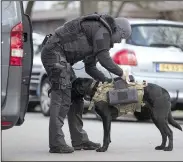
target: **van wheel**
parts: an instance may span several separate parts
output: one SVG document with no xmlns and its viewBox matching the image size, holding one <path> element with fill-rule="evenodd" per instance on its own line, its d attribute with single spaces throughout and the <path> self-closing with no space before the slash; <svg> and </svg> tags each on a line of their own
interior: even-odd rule
<svg viewBox="0 0 183 162">
<path fill-rule="evenodd" d="M 141 112 L 134 112 L 134 115 L 138 121 L 143 121 L 150 120 L 151 119 L 150 114 L 150 110 L 148 109 L 149 108 L 143 107 L 141 108 Z"/>
<path fill-rule="evenodd" d="M 42 83 L 41 85 L 41 89 L 40 100 L 41 111 L 44 116 L 50 116 L 50 97 L 48 97 L 48 91 L 50 88 L 50 86 L 48 78 L 45 78 Z"/>
</svg>

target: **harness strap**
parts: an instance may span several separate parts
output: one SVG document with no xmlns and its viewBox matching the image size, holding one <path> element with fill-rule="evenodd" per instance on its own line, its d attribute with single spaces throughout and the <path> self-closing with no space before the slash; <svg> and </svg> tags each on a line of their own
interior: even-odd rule
<svg viewBox="0 0 183 162">
<path fill-rule="evenodd" d="M 114 88 L 114 83 L 108 83 L 104 82 L 106 83 L 101 84 L 103 83 L 100 83 L 94 96 L 92 99 L 91 103 L 90 101 L 89 109 L 87 110 L 91 110 L 93 107 L 95 102 L 97 102 L 101 100 L 106 101 L 107 101 L 106 98 L 106 94 L 103 93 L 106 93 L 106 90 L 110 90 Z M 128 88 L 134 88 L 138 90 L 138 98 L 139 102 L 138 104 L 143 106 L 144 104 L 142 100 L 143 100 L 144 90 L 142 89 L 148 85 L 146 84 L 140 84 L 136 82 L 133 84 L 128 84 Z M 135 109 L 136 108 L 135 104 L 130 104 L 126 105 L 128 106 L 128 105 L 130 106 L 131 105 L 132 108 L 132 105 Z M 121 105 L 116 105 L 117 108 L 121 107 Z M 138 107 L 137 109 L 139 109 Z M 101 97 L 102 96 L 104 97 Z M 125 106 L 124 107 L 125 109 Z"/>
</svg>

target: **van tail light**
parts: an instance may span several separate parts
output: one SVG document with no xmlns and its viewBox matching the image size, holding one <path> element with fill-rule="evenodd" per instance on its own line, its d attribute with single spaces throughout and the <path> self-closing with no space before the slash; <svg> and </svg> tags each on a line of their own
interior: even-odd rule
<svg viewBox="0 0 183 162">
<path fill-rule="evenodd" d="M 1 121 L 1 126 L 11 126 L 12 124 L 12 122 L 6 121 Z"/>
<path fill-rule="evenodd" d="M 13 27 L 10 34 L 10 39 L 11 37 L 10 42 L 10 66 L 22 66 L 23 52 L 23 26 L 21 22 L 17 24 L 17 25 Z"/>
<path fill-rule="evenodd" d="M 135 53 L 133 51 L 125 49 L 119 51 L 113 56 L 113 60 L 116 64 L 120 65 L 124 65 L 137 66 L 137 61 Z"/>
</svg>

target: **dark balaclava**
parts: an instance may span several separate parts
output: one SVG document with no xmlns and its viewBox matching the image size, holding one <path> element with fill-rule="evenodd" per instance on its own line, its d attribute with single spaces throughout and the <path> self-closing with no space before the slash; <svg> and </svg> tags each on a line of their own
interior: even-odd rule
<svg viewBox="0 0 183 162">
<path fill-rule="evenodd" d="M 120 43 L 122 39 L 127 39 L 131 34 L 131 26 L 129 22 L 126 18 L 115 18 L 116 27 L 117 27 L 115 32 L 113 33 L 112 38 L 112 42 L 115 43 Z"/>
</svg>

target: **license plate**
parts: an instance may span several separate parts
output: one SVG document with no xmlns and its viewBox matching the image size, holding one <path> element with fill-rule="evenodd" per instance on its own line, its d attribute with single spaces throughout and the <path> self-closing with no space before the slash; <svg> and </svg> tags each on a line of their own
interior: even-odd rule
<svg viewBox="0 0 183 162">
<path fill-rule="evenodd" d="M 183 64 L 157 64 L 156 69 L 156 71 L 167 72 L 183 72 Z"/>
</svg>

